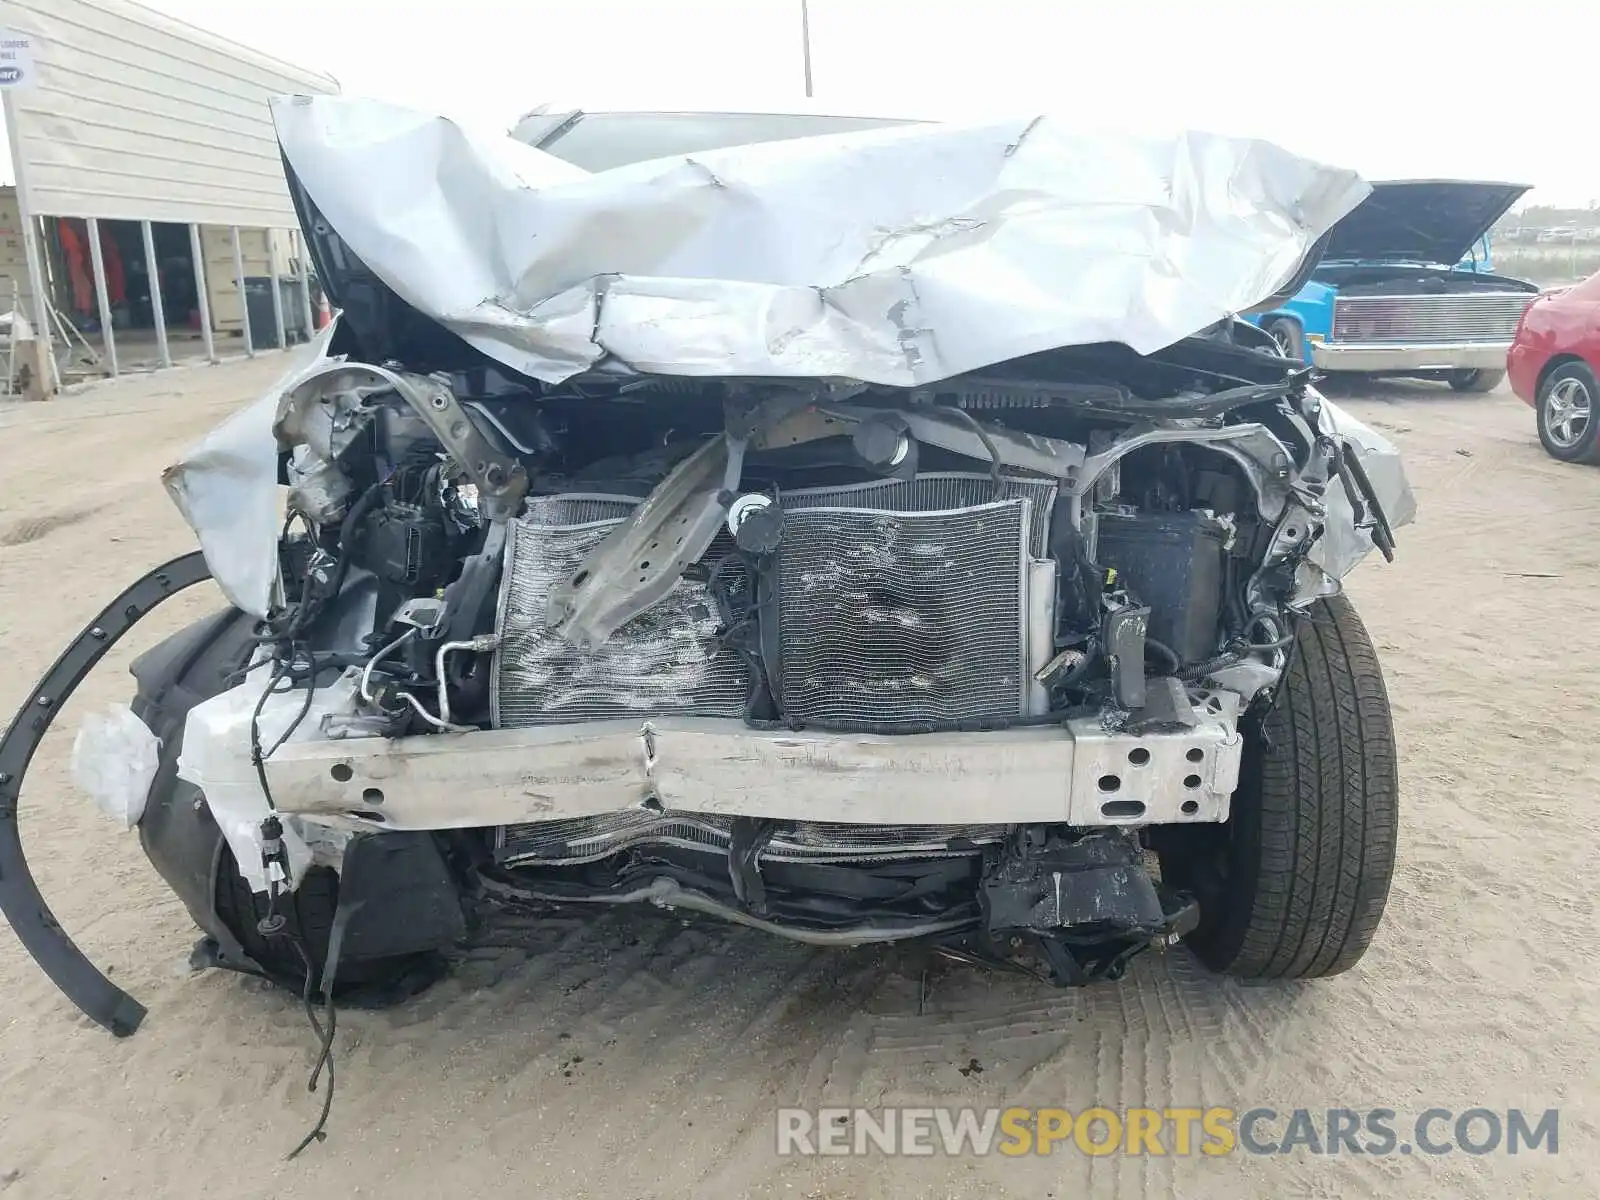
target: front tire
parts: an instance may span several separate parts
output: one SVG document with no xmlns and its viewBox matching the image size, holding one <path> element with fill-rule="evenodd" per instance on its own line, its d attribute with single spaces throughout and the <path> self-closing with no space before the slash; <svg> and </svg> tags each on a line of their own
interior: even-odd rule
<svg viewBox="0 0 1600 1200">
<path fill-rule="evenodd" d="M 1381 921 L 1391 883 L 1397 842 L 1398 785 L 1392 716 L 1379 663 L 1369 635 L 1348 598 L 1339 595 L 1317 602 L 1300 622 L 1288 669 L 1273 703 L 1255 727 L 1245 726 L 1246 745 L 1239 784 L 1228 823 L 1170 846 L 1162 854 L 1162 876 L 1197 893 L 1201 903 L 1201 926 L 1187 941 L 1203 963 L 1215 971 L 1246 979 L 1305 979 L 1339 974 L 1360 960 Z"/>
<path fill-rule="evenodd" d="M 1591 464 L 1600 462 L 1600 384 L 1588 366 L 1580 362 L 1568 362 L 1550 372 L 1539 387 L 1535 406 L 1539 437 L 1547 453 L 1560 461 Z"/>
<path fill-rule="evenodd" d="M 1469 370 L 1451 371 L 1447 377 L 1447 381 L 1453 390 L 1466 393 L 1487 393 L 1498 387 L 1505 378 L 1506 372 L 1502 370 L 1473 369 Z"/>
<path fill-rule="evenodd" d="M 1306 361 L 1304 336 L 1300 325 L 1295 321 L 1284 318 L 1278 318 L 1265 323 L 1263 329 L 1273 338 L 1282 356 L 1296 362 L 1302 363 Z"/>
</svg>

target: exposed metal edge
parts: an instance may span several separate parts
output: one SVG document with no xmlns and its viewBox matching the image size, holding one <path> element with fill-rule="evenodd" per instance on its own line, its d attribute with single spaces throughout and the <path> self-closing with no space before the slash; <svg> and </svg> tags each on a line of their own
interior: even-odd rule
<svg viewBox="0 0 1600 1200">
<path fill-rule="evenodd" d="M 70 643 L 26 700 L 0 740 L 0 909 L 20 941 L 61 992 L 92 1020 L 120 1038 L 135 1033 L 146 1013 L 145 1007 L 115 985 L 90 962 L 61 927 L 42 896 L 28 866 L 20 835 L 18 805 L 23 779 L 34 754 L 61 707 L 115 643 L 146 614 L 173 595 L 211 577 L 202 551 L 194 551 L 154 569 L 121 593 Z"/>
</svg>

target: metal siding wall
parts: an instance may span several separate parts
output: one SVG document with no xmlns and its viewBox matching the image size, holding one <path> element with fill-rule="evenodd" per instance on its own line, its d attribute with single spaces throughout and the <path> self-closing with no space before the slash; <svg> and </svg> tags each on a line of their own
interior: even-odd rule
<svg viewBox="0 0 1600 1200">
<path fill-rule="evenodd" d="M 17 129 L 26 161 L 31 205 L 40 214 L 251 227 L 297 227 L 267 102 L 272 95 L 337 92 L 336 81 L 274 60 L 126 0 L 0 0 L 0 23 L 37 35 L 38 87 L 14 93 Z"/>
<path fill-rule="evenodd" d="M 21 239 L 21 222 L 14 188 L 4 186 L 0 191 L 0 312 L 12 310 L 14 295 L 19 309 L 31 324 L 33 318 L 32 295 L 27 273 Z"/>
</svg>

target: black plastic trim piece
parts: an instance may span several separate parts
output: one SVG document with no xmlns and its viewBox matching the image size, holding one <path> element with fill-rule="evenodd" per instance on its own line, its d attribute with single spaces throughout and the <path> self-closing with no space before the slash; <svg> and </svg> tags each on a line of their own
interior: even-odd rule
<svg viewBox="0 0 1600 1200">
<path fill-rule="evenodd" d="M 0 739 L 0 910 L 25 948 L 66 997 L 88 1017 L 120 1038 L 135 1033 L 147 1011 L 144 1006 L 110 982 L 73 943 L 45 903 L 29 868 L 20 837 L 18 806 L 23 778 L 37 748 L 63 704 L 110 649 L 138 621 L 167 598 L 212 577 L 201 552 L 195 551 L 155 568 L 120 594 L 75 638 L 41 680 Z"/>
</svg>

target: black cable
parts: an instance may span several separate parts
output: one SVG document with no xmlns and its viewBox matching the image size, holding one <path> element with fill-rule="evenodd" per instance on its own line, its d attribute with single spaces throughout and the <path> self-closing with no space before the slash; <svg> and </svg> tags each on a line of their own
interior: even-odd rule
<svg viewBox="0 0 1600 1200">
<path fill-rule="evenodd" d="M 327 1069 L 328 1083 L 319 1117 L 311 1130 L 287 1156 L 291 1161 L 313 1142 L 325 1140 L 325 1126 L 331 1111 L 334 1087 L 333 1039 L 335 1035 L 337 1011 L 334 1005 L 331 982 L 324 998 L 326 1025 L 318 1020 L 312 999 L 316 974 L 308 947 L 301 932 L 284 924 L 277 935 L 289 937 L 301 959 L 305 973 L 302 1001 L 309 1023 L 318 1042 L 318 1052 L 308 1084 L 308 1091 L 316 1091 L 323 1067 Z M 317 666 L 308 646 L 307 650 L 308 666 L 305 694 L 300 710 L 265 754 L 261 752 L 259 716 L 278 682 L 292 671 L 292 663 L 279 662 L 253 713 L 251 724 L 252 758 L 268 809 L 276 813 L 263 762 L 279 749 L 303 722 L 311 707 L 316 688 Z M 269 920 L 275 915 L 278 897 L 276 886 L 269 882 Z"/>
<path fill-rule="evenodd" d="M 278 683 L 292 674 L 293 662 L 280 660 L 275 663 L 273 672 L 252 713 L 250 724 L 250 738 L 251 760 L 257 775 L 258 782 L 269 810 L 275 812 L 276 808 L 265 770 L 265 759 L 276 753 L 303 722 L 310 710 L 316 688 L 316 663 L 307 650 L 310 662 L 304 698 L 300 710 L 268 750 L 263 751 L 260 734 L 260 718 L 268 698 L 276 692 Z"/>
<path fill-rule="evenodd" d="M 335 1073 L 332 1045 L 336 1030 L 337 1011 L 334 1004 L 331 980 L 324 997 L 326 1025 L 318 1021 L 312 999 L 315 974 L 310 956 L 302 938 L 294 937 L 295 946 L 301 957 L 305 972 L 305 980 L 302 999 L 307 1018 L 319 1042 L 319 1052 L 308 1081 L 308 1091 L 315 1093 L 323 1066 L 327 1068 L 327 1084 L 318 1118 L 312 1127 L 296 1146 L 286 1155 L 286 1161 L 291 1161 L 312 1144 L 326 1139 L 326 1125 L 330 1115 L 335 1086 Z"/>
<path fill-rule="evenodd" d="M 1258 644 L 1238 640 L 1231 642 L 1225 651 L 1208 660 L 1182 668 L 1179 673 L 1179 678 L 1190 682 L 1202 679 L 1216 671 L 1238 664 L 1251 652 L 1267 653 L 1290 648 L 1296 640 L 1296 635 L 1291 633 L 1272 642 Z"/>
<path fill-rule="evenodd" d="M 251 716 L 250 725 L 250 741 L 251 759 L 269 811 L 276 811 L 264 767 L 264 757 L 261 745 L 259 720 L 269 696 L 273 694 L 279 681 L 284 678 L 288 670 L 288 664 L 280 660 L 275 662 L 271 678 L 259 697 Z"/>
<path fill-rule="evenodd" d="M 369 486 L 351 506 L 341 524 L 339 538 L 339 559 L 328 594 L 335 597 L 341 591 L 352 560 L 354 547 L 361 521 L 381 498 L 383 488 L 388 481 L 388 476 Z"/>
<path fill-rule="evenodd" d="M 1227 652 L 1185 668 L 1181 671 L 1179 677 L 1186 682 L 1193 682 L 1203 679 L 1214 672 L 1236 664 L 1244 657 L 1241 653 Z"/>
<path fill-rule="evenodd" d="M 251 758 L 273 825 L 277 826 L 276 808 L 265 768 L 265 760 L 278 751 L 304 722 L 314 702 L 319 670 L 318 654 L 308 642 L 296 642 L 296 637 L 313 614 L 304 597 L 311 578 L 309 565 L 302 583 L 302 601 L 289 615 L 287 626 L 279 633 L 269 623 L 267 635 L 258 635 L 258 641 L 276 643 L 288 652 L 286 657 L 275 657 L 272 675 L 252 711 L 250 723 Z M 316 1091 L 325 1066 L 327 1073 L 327 1086 L 318 1118 L 310 1131 L 286 1156 L 291 1161 L 314 1142 L 324 1140 L 335 1088 L 335 1072 L 332 1048 L 338 1018 L 330 979 L 324 999 L 326 1024 L 319 1020 L 312 1000 L 316 976 L 310 951 L 300 928 L 290 926 L 276 913 L 280 895 L 277 882 L 268 876 L 268 916 L 257 926 L 265 936 L 288 937 L 301 959 L 305 974 L 301 999 L 309 1023 L 318 1043 L 318 1052 L 308 1082 L 308 1091 Z M 304 659 L 305 692 L 300 708 L 269 749 L 263 753 L 259 720 L 268 700 L 287 676 L 293 684 L 297 663 Z M 338 595 L 350 565 L 357 526 L 381 494 L 385 481 L 380 481 L 365 490 L 346 515 L 340 534 L 338 561 L 329 595 Z M 257 663 L 238 673 L 241 679 L 263 664 Z M 263 837 L 270 836 L 263 822 Z M 294 514 L 285 523 L 285 534 Z"/>
<path fill-rule="evenodd" d="M 1285 648 L 1293 643 L 1296 635 L 1292 628 L 1286 634 L 1266 643 L 1256 643 L 1245 641 L 1241 643 L 1243 650 L 1268 652 Z M 1264 613 L 1257 613 L 1245 624 L 1244 631 L 1246 635 L 1259 625 L 1265 626 L 1269 633 L 1279 626 L 1277 621 Z"/>
<path fill-rule="evenodd" d="M 971 428 L 979 438 L 991 459 L 991 478 L 995 486 L 995 500 L 1003 498 L 1004 484 L 1002 473 L 1003 463 L 998 447 L 982 424 L 964 409 L 957 407 L 950 407 L 939 410 L 954 415 Z"/>
<path fill-rule="evenodd" d="M 337 596 L 342 589 L 353 560 L 355 544 L 361 531 L 361 523 L 382 497 L 383 490 L 390 481 L 392 474 L 379 480 L 366 488 L 348 510 L 341 524 L 337 545 L 338 555 L 332 576 L 324 594 L 329 597 Z M 318 607 L 306 602 L 306 594 L 310 584 L 310 570 L 309 565 L 301 584 L 301 602 L 293 611 L 286 629 L 270 640 L 279 641 L 292 640 L 299 636 L 316 613 Z"/>
<path fill-rule="evenodd" d="M 1252 651 L 1269 652 L 1285 648 L 1294 643 L 1296 636 L 1293 632 L 1269 643 L 1243 643 L 1241 648 L 1245 651 Z"/>
<path fill-rule="evenodd" d="M 1182 660 L 1174 650 L 1159 640 L 1147 637 L 1145 641 L 1146 651 L 1153 651 L 1159 656 L 1166 659 L 1174 674 L 1182 668 Z"/>
<path fill-rule="evenodd" d="M 316 688 L 317 668 L 314 657 L 307 647 L 308 668 L 307 681 L 304 699 L 300 710 L 265 755 L 269 757 L 282 747 L 303 722 L 310 710 Z"/>
<path fill-rule="evenodd" d="M 327 1069 L 327 1086 L 319 1116 L 313 1127 L 287 1157 L 291 1161 L 311 1144 L 326 1139 L 325 1127 L 330 1114 L 334 1088 L 334 1068 L 332 1045 L 336 1030 L 336 1011 L 330 982 L 325 1000 L 326 1026 L 318 1020 L 312 1001 L 313 989 L 316 975 L 309 950 L 300 932 L 280 922 L 277 936 L 289 937 L 301 959 L 305 973 L 302 1001 L 307 1017 L 318 1043 L 318 1052 L 308 1084 L 308 1091 L 316 1091 L 323 1067 Z M 310 710 L 316 689 L 317 666 L 314 653 L 306 646 L 307 670 L 305 697 L 299 711 L 267 752 L 262 752 L 259 719 L 268 698 L 276 691 L 278 683 L 292 672 L 295 649 L 291 647 L 291 661 L 276 661 L 272 676 L 253 710 L 250 725 L 251 757 L 269 812 L 277 813 L 265 769 L 265 759 L 278 750 L 303 722 Z M 269 879 L 267 925 L 275 918 L 279 895 L 276 885 Z"/>
<path fill-rule="evenodd" d="M 239 685 L 251 674 L 274 660 L 269 656 L 260 659 L 253 663 L 231 673 L 224 678 L 224 687 L 231 688 Z"/>
</svg>

